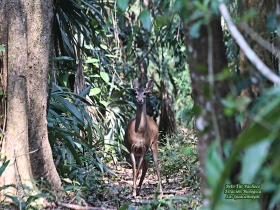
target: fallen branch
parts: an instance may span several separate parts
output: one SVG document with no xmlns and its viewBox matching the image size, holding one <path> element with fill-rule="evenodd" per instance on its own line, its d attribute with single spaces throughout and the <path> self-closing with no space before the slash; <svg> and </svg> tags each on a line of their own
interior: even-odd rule
<svg viewBox="0 0 280 210">
<path fill-rule="evenodd" d="M 100 207 L 89 207 L 81 206 L 73 204 L 69 204 L 60 202 L 56 202 L 56 205 L 67 208 L 77 210 L 99 210 L 103 208 Z M 106 208 L 106 210 L 114 210 L 112 209 Z"/>
<path fill-rule="evenodd" d="M 219 0 L 220 4 L 219 5 L 219 9 L 227 25 L 232 37 L 236 40 L 237 43 L 244 52 L 246 56 L 256 67 L 265 77 L 276 84 L 280 85 L 280 77 L 277 76 L 272 70 L 267 67 L 257 55 L 251 48 L 245 40 L 244 38 L 233 23 L 230 15 L 226 6 L 223 1 L 224 0 Z"/>
</svg>

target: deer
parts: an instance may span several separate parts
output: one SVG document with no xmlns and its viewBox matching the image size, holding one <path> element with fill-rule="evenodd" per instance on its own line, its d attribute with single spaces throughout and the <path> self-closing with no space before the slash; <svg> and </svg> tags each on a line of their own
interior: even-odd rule
<svg viewBox="0 0 280 210">
<path fill-rule="evenodd" d="M 146 88 L 139 88 L 138 85 L 137 79 L 134 79 L 133 84 L 133 88 L 136 94 L 136 116 L 131 119 L 128 123 L 125 133 L 124 139 L 124 143 L 126 147 L 130 154 L 131 163 L 133 172 L 133 181 L 132 196 L 135 197 L 139 195 L 141 190 L 142 184 L 144 180 L 146 173 L 148 169 L 148 163 L 144 158 L 149 149 L 151 149 L 152 154 L 156 169 L 156 173 L 158 178 L 160 197 L 163 193 L 158 162 L 158 138 L 159 134 L 157 125 L 151 117 L 146 114 L 146 98 L 148 93 L 152 91 L 155 81 L 151 80 L 146 84 Z M 140 169 L 142 169 L 142 172 L 140 180 L 137 191 L 136 190 L 136 181 L 138 177 Z M 136 163 L 138 163 L 138 170 L 136 167 Z"/>
</svg>

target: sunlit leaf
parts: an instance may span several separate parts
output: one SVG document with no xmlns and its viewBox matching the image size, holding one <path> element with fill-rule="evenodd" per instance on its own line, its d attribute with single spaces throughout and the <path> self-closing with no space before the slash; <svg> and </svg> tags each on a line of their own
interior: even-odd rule
<svg viewBox="0 0 280 210">
<path fill-rule="evenodd" d="M 100 72 L 100 75 L 103 80 L 107 83 L 109 82 L 109 75 L 105 72 Z"/>
<path fill-rule="evenodd" d="M 106 45 L 102 44 L 100 44 L 100 47 L 105 50 L 109 49 L 108 48 Z"/>
<path fill-rule="evenodd" d="M 92 88 L 89 93 L 89 96 L 91 96 L 99 94 L 101 92 L 100 88 Z"/>
<path fill-rule="evenodd" d="M 107 107 L 108 103 L 109 102 L 104 101 L 100 101 L 100 103 L 106 107 Z"/>
<path fill-rule="evenodd" d="M 99 59 L 94 58 L 90 57 L 89 56 L 85 62 L 86 63 L 99 63 Z"/>
<path fill-rule="evenodd" d="M 68 178 L 62 178 L 62 180 L 68 183 L 72 183 L 72 180 Z M 65 191 L 65 188 L 64 189 Z"/>
</svg>

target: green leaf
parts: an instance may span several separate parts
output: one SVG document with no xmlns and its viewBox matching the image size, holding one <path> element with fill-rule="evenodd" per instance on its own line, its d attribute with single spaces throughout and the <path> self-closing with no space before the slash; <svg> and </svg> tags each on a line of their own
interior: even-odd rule
<svg viewBox="0 0 280 210">
<path fill-rule="evenodd" d="M 64 108 L 65 108 L 70 112 L 82 123 L 84 123 L 84 120 L 82 115 L 76 107 L 75 105 L 74 105 L 70 102 L 59 96 L 55 95 L 53 97 L 59 102 L 61 103 Z"/>
<path fill-rule="evenodd" d="M 100 88 L 92 88 L 89 93 L 89 96 L 91 96 L 99 94 L 101 92 Z"/>
<path fill-rule="evenodd" d="M 32 196 L 29 196 L 26 202 L 27 204 L 28 205 L 39 198 L 43 197 L 44 194 L 42 193 L 37 194 Z"/>
<path fill-rule="evenodd" d="M 92 136 L 93 136 L 92 132 L 92 128 L 91 128 L 90 124 L 88 124 L 87 129 L 88 143 L 90 145 L 92 145 L 93 140 Z"/>
<path fill-rule="evenodd" d="M 104 101 L 100 101 L 100 103 L 106 107 L 107 107 L 108 103 L 109 102 Z"/>
<path fill-rule="evenodd" d="M 0 51 L 5 52 L 5 47 L 2 45 L 0 45 Z"/>
<path fill-rule="evenodd" d="M 105 72 L 100 72 L 100 75 L 103 80 L 107 83 L 108 83 L 110 78 L 109 79 L 109 75 Z"/>
<path fill-rule="evenodd" d="M 198 38 L 199 36 L 199 34 L 200 28 L 203 22 L 202 21 L 198 21 L 194 23 L 190 28 L 190 36 L 193 38 Z"/>
<path fill-rule="evenodd" d="M 8 165 L 10 161 L 11 160 L 6 161 L 0 168 L 0 177 L 2 175 Z"/>
<path fill-rule="evenodd" d="M 69 185 L 67 186 L 63 189 L 63 192 L 70 191 L 72 191 L 76 189 L 80 189 L 82 187 L 73 185 Z"/>
<path fill-rule="evenodd" d="M 125 89 L 122 89 L 122 90 L 114 92 L 111 96 L 111 98 L 115 99 L 116 98 L 120 98 L 118 97 L 122 96 L 125 91 Z"/>
<path fill-rule="evenodd" d="M 148 10 L 144 10 L 140 13 L 139 18 L 139 19 L 143 25 L 147 30 L 149 33 L 151 30 L 152 24 L 151 19 L 151 15 L 149 11 Z"/>
<path fill-rule="evenodd" d="M 15 184 L 12 184 L 8 185 L 0 186 L 0 191 L 4 190 L 10 187 L 12 187 L 16 189 L 17 189 L 17 186 L 13 185 Z"/>
<path fill-rule="evenodd" d="M 86 63 L 99 63 L 99 59 L 94 58 L 90 57 L 88 57 L 85 62 Z"/>
<path fill-rule="evenodd" d="M 19 204 L 19 201 L 17 197 L 12 196 L 5 194 L 6 197 L 10 198 L 13 202 L 14 203 L 17 205 Z"/>
<path fill-rule="evenodd" d="M 205 161 L 206 161 L 205 165 L 206 169 L 206 174 L 209 185 L 211 188 L 215 186 L 216 186 L 220 179 L 220 176 L 224 168 L 224 164 L 220 156 L 217 151 L 217 147 L 218 141 L 214 141 L 207 150 L 206 157 Z"/>
<path fill-rule="evenodd" d="M 267 155 L 268 151 L 271 141 L 267 140 L 260 142 L 251 146 L 245 150 L 245 153 L 243 158 L 242 159 L 242 164 L 241 179 L 241 183 L 254 183 L 254 180 L 253 180 L 261 166 Z"/>
<path fill-rule="evenodd" d="M 180 152 L 186 155 L 192 155 L 193 153 L 191 148 L 189 147 L 182 147 L 180 150 Z"/>
<path fill-rule="evenodd" d="M 105 50 L 109 49 L 108 48 L 106 45 L 102 44 L 100 44 L 100 47 Z"/>
<path fill-rule="evenodd" d="M 133 202 L 129 201 L 125 203 L 118 209 L 121 210 L 125 210 L 129 209 L 130 205 L 130 204 Z"/>
<path fill-rule="evenodd" d="M 258 13 L 253 9 L 251 9 L 247 10 L 246 12 L 244 12 L 242 17 L 241 18 L 242 21 L 247 22 L 251 19 L 255 17 Z"/>
<path fill-rule="evenodd" d="M 252 122 L 239 136 L 235 142 L 234 146 L 231 154 L 227 161 L 225 168 L 221 174 L 218 182 L 213 193 L 213 198 L 212 207 L 215 206 L 222 192 L 226 179 L 229 175 L 231 170 L 239 155 L 242 150 L 252 146 L 258 143 L 262 143 L 264 144 L 262 145 L 268 147 L 267 143 L 264 143 L 264 141 L 272 141 L 280 136 L 280 123 L 279 119 L 280 113 L 280 99 L 278 96 L 280 88 L 279 86 L 271 89 L 264 93 L 259 99 L 259 101 L 264 101 L 266 105 L 260 107 Z M 266 155 L 267 151 L 257 147 L 262 154 L 261 161 Z M 256 165 L 250 170 L 252 171 L 256 170 L 256 168 L 260 166 Z M 249 156 L 248 156 L 246 161 L 249 162 Z M 243 179 L 249 179 L 244 177 L 246 175 L 243 175 Z M 250 152 L 246 155 L 251 155 L 251 150 Z M 260 155 L 255 152 L 255 154 Z M 269 101 L 269 103 L 266 102 Z M 248 167 L 248 165 L 245 166 Z"/>
<path fill-rule="evenodd" d="M 129 0 L 117 0 L 117 7 L 124 13 L 125 12 L 127 7 L 128 7 Z"/>
<path fill-rule="evenodd" d="M 80 166 L 81 162 L 79 155 L 77 153 L 76 149 L 74 148 L 74 144 L 73 139 L 69 136 L 65 136 L 65 140 L 68 140 L 65 142 L 67 147 L 71 153 L 74 157 L 78 165 L 79 164 Z M 67 158 L 70 158 L 69 155 L 70 154 L 67 154 Z"/>
</svg>

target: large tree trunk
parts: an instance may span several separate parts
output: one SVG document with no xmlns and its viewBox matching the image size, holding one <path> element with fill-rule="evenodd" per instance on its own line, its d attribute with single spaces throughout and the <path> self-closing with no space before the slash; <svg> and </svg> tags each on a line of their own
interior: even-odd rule
<svg viewBox="0 0 280 210">
<path fill-rule="evenodd" d="M 267 16 L 272 10 L 274 6 L 272 1 L 264 0 L 266 1 L 252 0 L 243 0 L 238 6 L 238 11 L 240 17 L 245 13 L 252 9 L 259 13 L 248 21 L 248 26 L 261 37 L 269 42 L 270 40 L 270 32 L 267 31 Z M 250 86 L 243 89 L 240 94 L 242 97 L 246 97 L 254 99 L 262 92 L 264 87 L 268 87 L 272 85 L 271 81 L 266 80 L 262 81 L 261 76 L 255 76 L 259 74 L 255 72 L 255 68 L 249 61 L 242 50 L 240 49 L 239 57 L 240 57 L 239 69 L 242 76 L 244 80 L 249 77 L 253 77 L 258 79 L 258 82 Z M 273 65 L 271 53 L 258 44 L 253 41 L 249 35 L 251 31 L 244 29 L 244 27 L 239 29 L 243 34 L 247 41 L 258 56 L 269 68 L 273 69 Z M 248 116 L 250 112 L 246 111 L 246 117 L 241 123 L 241 127 L 243 131 L 246 128 L 250 121 Z M 248 109 L 249 111 L 250 107 L 249 105 Z"/>
<path fill-rule="evenodd" d="M 223 111 L 223 107 L 219 99 L 226 97 L 229 92 L 230 82 L 225 80 L 221 81 L 216 81 L 212 84 L 210 83 L 208 78 L 222 72 L 224 68 L 227 68 L 226 50 L 223 41 L 223 35 L 221 25 L 220 18 L 212 19 L 210 22 L 209 26 L 202 25 L 200 29 L 200 36 L 197 38 L 191 38 L 188 33 L 189 24 L 184 26 L 184 31 L 186 46 L 189 52 L 189 69 L 192 83 L 194 104 L 199 110 L 196 114 L 196 127 L 198 139 L 198 144 L 199 158 L 201 166 L 201 191 L 205 199 L 207 195 L 208 188 L 205 171 L 205 159 L 207 150 L 213 140 L 218 139 L 221 144 L 226 140 L 234 139 L 237 135 L 237 130 L 234 118 L 225 116 Z M 209 45 L 212 46 L 209 51 Z M 209 56 L 213 55 L 211 60 Z"/>
<path fill-rule="evenodd" d="M 255 16 L 248 21 L 249 27 L 253 29 L 258 35 L 269 42 L 270 41 L 270 33 L 267 29 L 267 15 L 275 9 L 276 5 L 275 6 L 276 1 L 271 1 L 267 0 L 263 1 L 255 0 L 243 0 L 239 6 L 239 14 L 240 16 L 252 9 L 258 12 L 258 15 Z M 277 63 L 272 64 L 275 58 L 271 56 L 271 52 L 268 51 L 258 44 L 250 44 L 255 52 L 258 56 L 269 68 L 274 70 L 278 69 L 278 58 L 276 59 Z M 258 84 L 253 85 L 242 90 L 240 95 L 243 97 L 248 97 L 254 99 L 258 95 L 262 94 L 262 87 L 268 87 L 274 85 L 270 81 L 266 80 L 263 81 L 261 80 L 256 83 Z M 253 71 L 250 63 L 242 50 L 240 50 L 240 62 L 239 69 L 242 74 L 248 74 L 251 76 Z M 262 196 L 260 200 L 261 208 L 262 210 L 268 209 L 269 201 L 271 197 L 270 193 L 264 192 L 266 193 L 262 193 Z M 244 130 L 248 126 L 250 122 L 249 118 L 250 110 L 250 105 L 246 111 L 246 118 L 242 121 L 241 126 Z M 241 30 L 249 43 L 255 43 L 248 37 L 248 32 Z"/>
<path fill-rule="evenodd" d="M 7 30 L 1 30 L 1 40 L 5 42 L 6 49 L 3 72 L 7 72 L 7 105 L 8 109 L 7 116 L 7 125 L 2 152 L 10 162 L 3 175 L 0 179 L 1 186 L 11 184 L 22 184 L 34 187 L 30 181 L 33 179 L 38 180 L 42 178 L 51 183 L 53 189 L 58 190 L 61 188 L 61 183 L 53 161 L 51 148 L 48 139 L 46 115 L 47 97 L 47 81 L 49 54 L 49 48 L 51 35 L 52 1 L 28 0 L 4 0 L 1 5 L 3 12 L 3 21 L 0 28 L 4 28 Z M 14 195 L 21 192 L 9 187 L 9 190 L 1 193 L 10 193 Z"/>
</svg>

